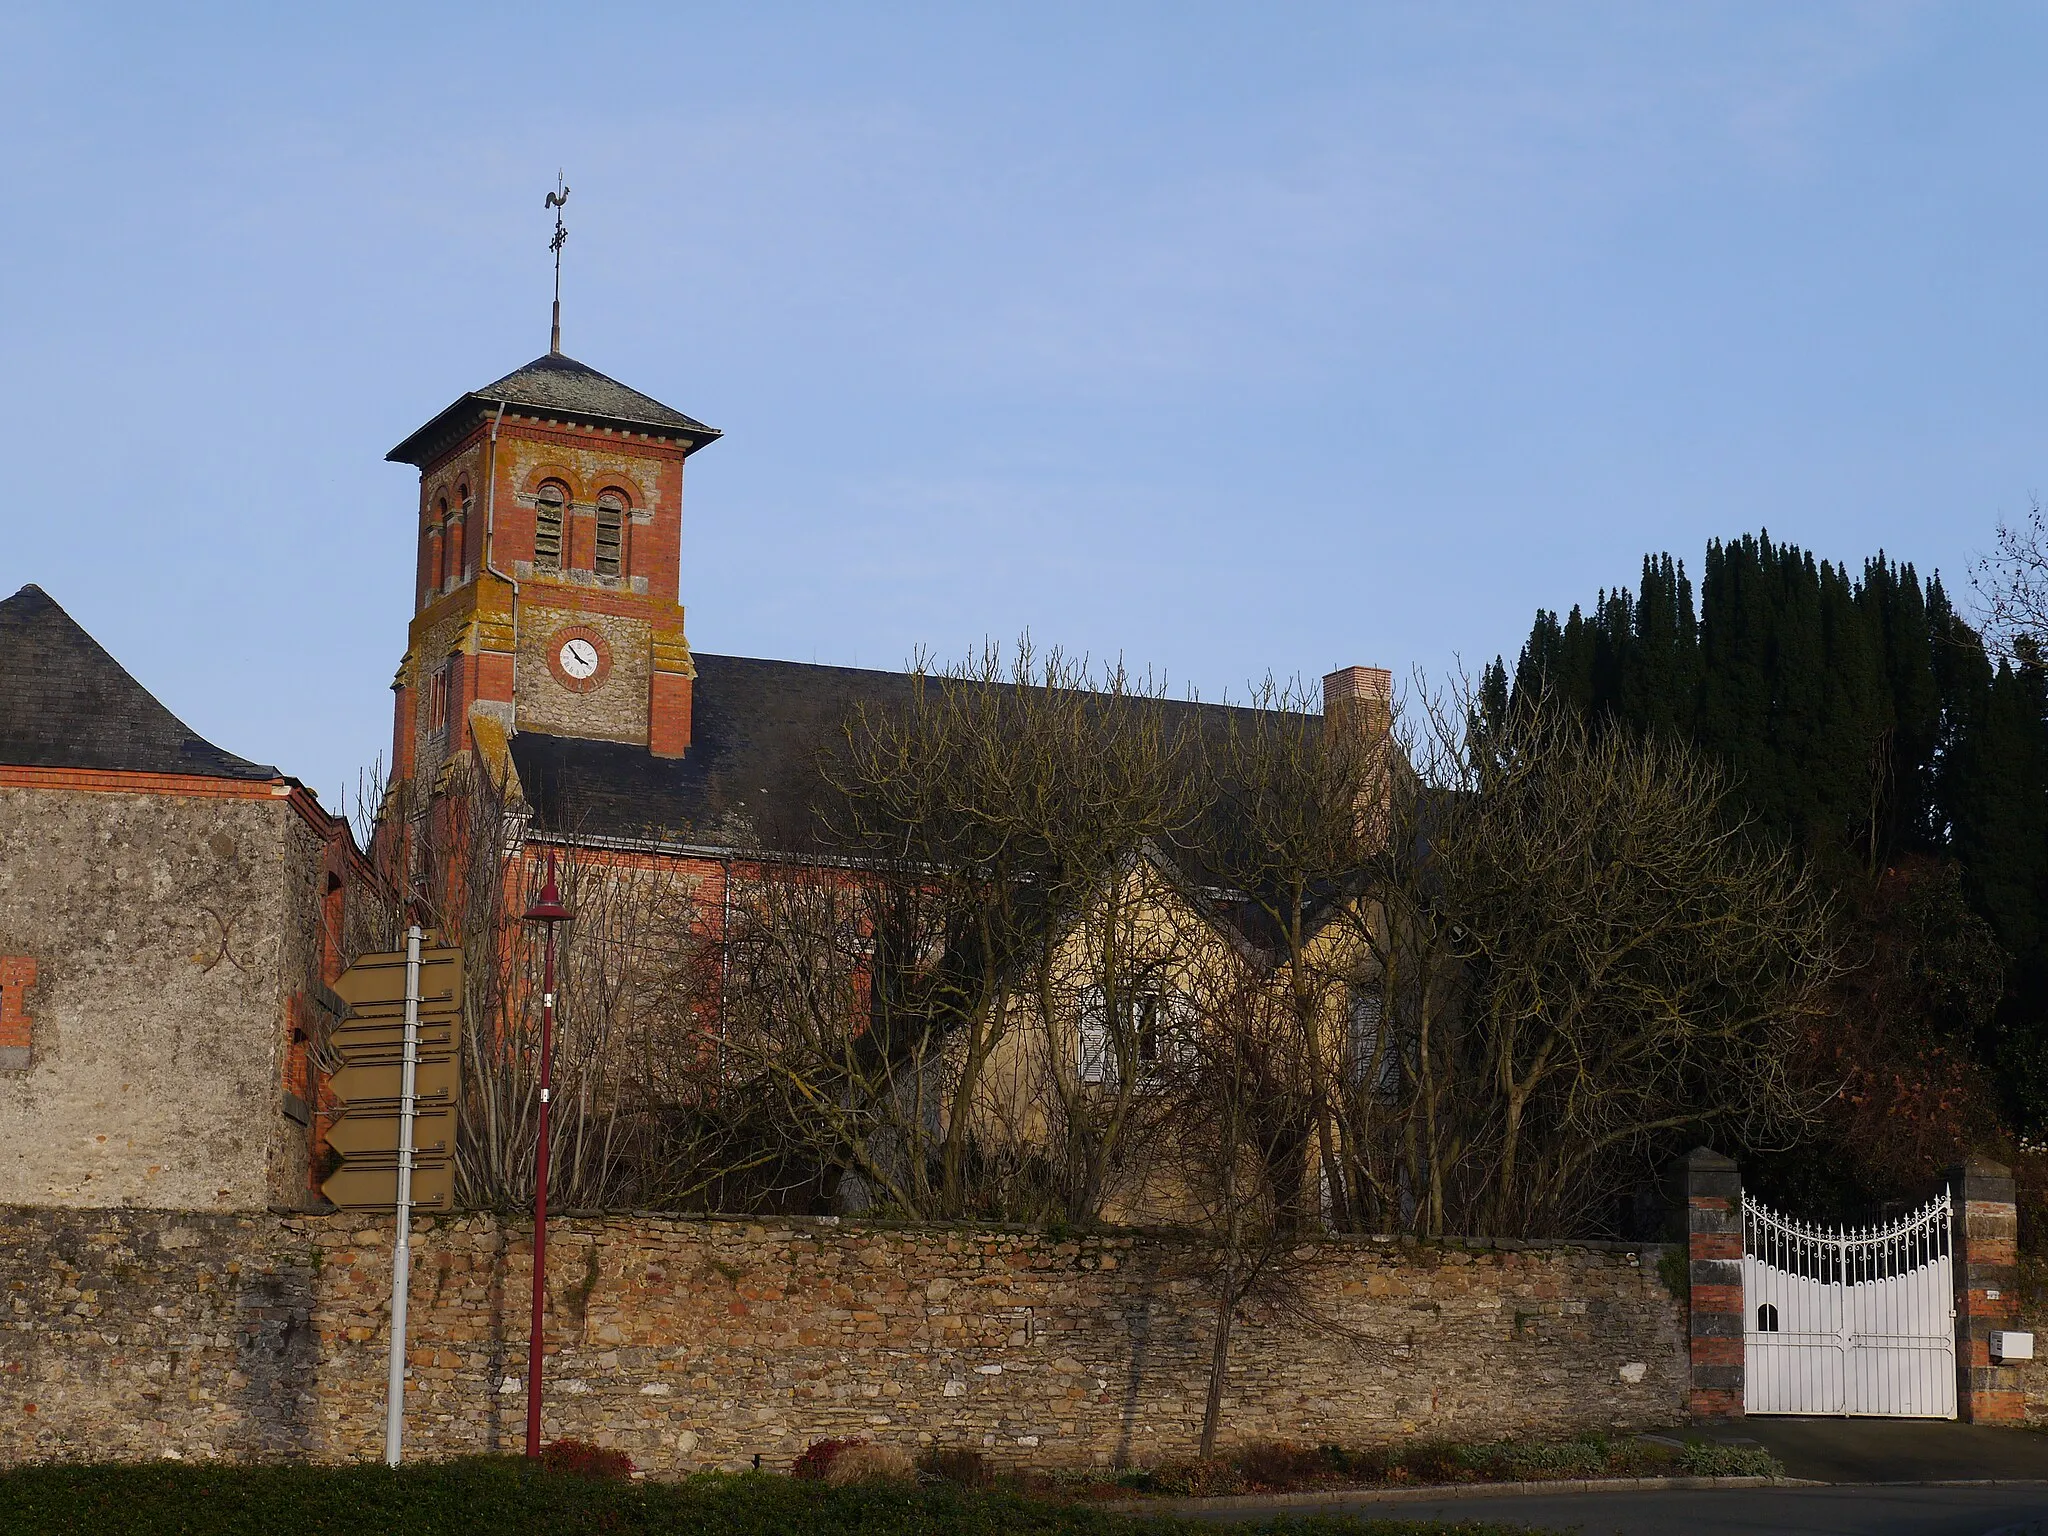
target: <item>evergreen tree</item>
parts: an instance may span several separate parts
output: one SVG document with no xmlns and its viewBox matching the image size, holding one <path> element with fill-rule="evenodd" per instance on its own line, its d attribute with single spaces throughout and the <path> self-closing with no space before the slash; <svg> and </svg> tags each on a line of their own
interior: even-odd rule
<svg viewBox="0 0 2048 1536">
<path fill-rule="evenodd" d="M 1603 725 L 1689 737 L 1725 762 L 1756 821 L 1801 847 L 1843 886 L 1845 910 L 1862 914 L 1873 942 L 1901 948 L 1879 932 L 1895 904 L 1870 899 L 1885 871 L 1910 858 L 1953 862 L 1961 871 L 1956 885 L 2009 958 L 1996 1024 L 1976 1027 L 1971 1050 L 1997 1073 L 2023 1126 L 2048 1126 L 2048 667 L 2031 652 L 1995 668 L 1978 633 L 1955 612 L 1941 583 L 1880 552 L 1853 572 L 1759 533 L 1707 545 L 1697 604 L 1683 565 L 1667 554 L 1644 557 L 1638 588 L 1601 592 L 1591 609 L 1538 613 L 1508 690 L 1505 667 L 1488 669 L 1489 710 L 1544 684 Z"/>
</svg>

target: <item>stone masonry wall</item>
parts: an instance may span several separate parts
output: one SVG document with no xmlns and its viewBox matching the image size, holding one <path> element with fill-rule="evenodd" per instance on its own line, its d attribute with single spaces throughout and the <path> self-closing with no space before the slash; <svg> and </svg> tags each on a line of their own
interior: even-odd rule
<svg viewBox="0 0 2048 1536">
<path fill-rule="evenodd" d="M 645 620 L 568 607 L 556 608 L 531 600 L 522 617 L 516 680 L 517 713 L 523 729 L 578 737 L 645 744 L 649 735 L 650 628 Z M 575 693 L 562 686 L 550 670 L 548 659 L 556 647 L 558 631 L 570 627 L 594 629 L 603 635 L 611 654 L 610 670 L 603 683 L 589 692 Z M 538 584 L 533 591 L 549 596 Z"/>
<path fill-rule="evenodd" d="M 0 954 L 33 958 L 37 977 L 25 998 L 34 1043 L 27 1071 L 0 1071 L 0 1202 L 254 1210 L 305 1198 L 305 1132 L 282 1116 L 279 1084 L 290 990 L 302 986 L 313 936 L 320 849 L 282 790 L 256 786 L 261 798 L 0 787 Z"/>
<path fill-rule="evenodd" d="M 312 1324 L 318 1250 L 305 1223 L 270 1216 L 0 1207 L 0 1464 L 47 1458 L 286 1458 L 316 1454 L 319 1423 L 315 1409 L 319 1338 Z"/>
<path fill-rule="evenodd" d="M 2016 1368 L 2024 1402 L 2024 1412 L 2028 1423 L 2048 1426 L 2048 1264 L 2036 1258 L 2022 1270 L 2026 1283 L 2023 1289 L 2018 1328 L 2032 1332 L 2035 1340 L 2035 1359 Z"/>
<path fill-rule="evenodd" d="M 619 1445 L 656 1473 L 788 1462 L 817 1437 L 863 1433 L 906 1445 L 966 1445 L 1011 1464 L 1147 1463 L 1189 1455 L 1199 1428 L 1210 1313 L 1182 1249 L 1130 1234 L 1073 1240 L 1001 1230 L 630 1218 L 575 1218 L 551 1225 L 546 1435 Z M 391 1227 L 337 1217 L 277 1218 L 16 1210 L 0 1214 L 0 1275 L 13 1309 L 0 1328 L 0 1456 L 148 1454 L 370 1458 L 381 1446 Z M 1317 1245 L 1300 1287 L 1320 1326 L 1283 1312 L 1248 1317 L 1235 1339 L 1225 1438 L 1369 1443 L 1418 1433 L 1462 1438 L 1673 1422 L 1682 1415 L 1687 1374 L 1682 1314 L 1657 1277 L 1657 1247 L 1465 1248 L 1358 1239 Z M 528 1235 L 477 1215 L 416 1224 L 407 1426 L 409 1454 L 428 1457 L 518 1448 L 523 1430 Z"/>
</svg>

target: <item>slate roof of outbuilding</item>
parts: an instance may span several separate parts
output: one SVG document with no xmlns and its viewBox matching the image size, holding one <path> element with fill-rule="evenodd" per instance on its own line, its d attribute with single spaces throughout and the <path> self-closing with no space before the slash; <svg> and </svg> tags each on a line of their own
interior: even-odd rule
<svg viewBox="0 0 2048 1536">
<path fill-rule="evenodd" d="M 689 452 L 722 434 L 717 430 L 560 353 L 549 352 L 482 389 L 468 392 L 386 454 L 389 461 L 423 466 L 477 420 L 495 410 L 500 402 L 583 422 L 689 440 Z"/>
<path fill-rule="evenodd" d="M 0 603 L 0 763 L 33 767 L 161 773 L 232 779 L 275 779 L 283 777 L 277 768 L 246 761 L 211 744 L 179 720 L 39 587 L 31 583 Z"/>
</svg>

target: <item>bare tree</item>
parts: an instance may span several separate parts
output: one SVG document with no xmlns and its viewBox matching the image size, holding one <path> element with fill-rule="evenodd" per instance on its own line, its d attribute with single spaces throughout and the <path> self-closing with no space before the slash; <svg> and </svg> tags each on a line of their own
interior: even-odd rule
<svg viewBox="0 0 2048 1536">
<path fill-rule="evenodd" d="M 1999 523 L 1995 553 L 1979 562 L 1971 577 L 1984 616 L 1985 641 L 1995 652 L 2016 659 L 2035 659 L 2048 649 L 2048 519 L 2037 501 L 2020 524 Z M 2023 641 L 2031 648 L 2024 653 L 2018 648 Z"/>
<path fill-rule="evenodd" d="M 918 673 L 907 710 L 857 712 L 832 772 L 846 844 L 920 879 L 934 902 L 914 944 L 895 943 L 896 969 L 876 976 L 895 1006 L 911 1007 L 923 1028 L 944 1039 L 940 1210 L 962 1208 L 965 1170 L 978 1160 L 1042 1165 L 1067 1221 L 1099 1220 L 1130 1152 L 1149 1122 L 1136 1086 L 1098 1070 L 1106 1051 L 1133 1057 L 1162 956 L 1142 952 L 1145 859 L 1182 837 L 1200 812 L 1195 740 L 1188 720 L 1151 681 L 1031 647 L 1027 639 L 1008 657 L 991 648 L 959 669 Z"/>
<path fill-rule="evenodd" d="M 1250 937 L 1267 952 L 1288 1011 L 1303 1091 L 1298 1104 L 1315 1152 L 1329 1218 L 1338 1229 L 1357 1230 L 1377 1225 L 1372 1180 L 1345 1155 L 1345 1101 L 1356 1040 L 1348 1027 L 1352 992 L 1369 973 L 1357 945 L 1329 943 L 1333 909 L 1366 901 L 1363 864 L 1385 839 L 1392 778 L 1402 767 L 1391 737 L 1391 713 L 1373 719 L 1348 711 L 1327 719 L 1304 689 L 1268 679 L 1206 737 L 1208 776 L 1212 797 L 1195 862 L 1247 910 Z M 1373 1106 L 1353 1106 L 1353 1121 Z"/>
<path fill-rule="evenodd" d="M 370 846 L 390 896 L 372 923 L 383 946 L 396 948 L 406 922 L 418 921 L 464 953 L 465 997 L 457 1167 L 457 1195 L 468 1205 L 503 1208 L 524 1205 L 532 1196 L 539 1097 L 540 946 L 520 919 L 543 878 L 542 847 L 528 838 L 529 814 L 510 778 L 463 758 L 433 793 L 407 782 L 384 794 Z M 629 1204 L 640 1190 L 652 1135 L 679 1073 L 705 1058 L 701 1022 L 676 956 L 701 920 L 687 885 L 671 863 L 593 848 L 588 840 L 552 838 L 563 899 L 576 915 L 561 935 L 554 1073 L 552 1196 L 568 1208 Z"/>
<path fill-rule="evenodd" d="M 1721 773 L 1691 747 L 1598 730 L 1546 699 L 1530 701 L 1488 724 L 1457 697 L 1430 710 L 1409 746 L 1423 772 L 1396 796 L 1395 831 L 1367 867 L 1376 905 L 1357 933 L 1378 955 L 1385 1020 L 1399 1051 L 1399 1123 L 1358 1128 L 1366 1165 L 1398 1169 L 1398 1197 L 1420 1230 L 1510 1236 L 1587 1230 L 1630 1167 L 1671 1136 L 1725 1129 L 1760 1139 L 1805 1122 L 1819 1102 L 1792 1070 L 1806 1021 L 1822 1007 L 1837 967 L 1826 900 L 1787 851 L 1771 847 L 1733 813 Z"/>
</svg>

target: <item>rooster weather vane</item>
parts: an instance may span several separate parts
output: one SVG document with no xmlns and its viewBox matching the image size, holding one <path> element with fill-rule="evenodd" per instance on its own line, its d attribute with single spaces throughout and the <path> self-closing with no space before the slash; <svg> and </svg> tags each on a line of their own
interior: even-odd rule
<svg viewBox="0 0 2048 1536">
<path fill-rule="evenodd" d="M 561 211 L 571 193 L 558 170 L 558 185 L 556 190 L 547 194 L 544 206 L 555 211 L 555 228 L 549 245 L 554 255 L 554 296 L 552 316 L 550 353 L 560 354 L 560 297 L 561 251 L 568 238 Z"/>
</svg>

